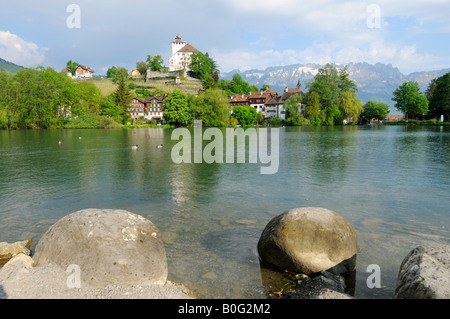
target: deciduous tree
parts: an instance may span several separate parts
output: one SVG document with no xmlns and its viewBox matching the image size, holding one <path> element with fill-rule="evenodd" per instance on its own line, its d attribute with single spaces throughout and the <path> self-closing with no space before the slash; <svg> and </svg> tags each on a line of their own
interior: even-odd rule
<svg viewBox="0 0 450 319">
<path fill-rule="evenodd" d="M 364 107 L 364 111 L 361 115 L 361 117 L 368 121 L 369 123 L 374 119 L 378 119 L 376 120 L 383 121 L 386 117 L 389 112 L 390 112 L 389 107 L 386 103 L 380 102 L 369 101 L 364 104 L 363 109 Z"/>
<path fill-rule="evenodd" d="M 446 120 L 449 121 L 450 119 L 450 72 L 436 79 L 435 87 L 430 98 L 430 103 L 429 107 L 431 115 L 437 116 L 444 115 Z"/>
<path fill-rule="evenodd" d="M 229 101 L 225 92 L 219 89 L 213 88 L 199 94 L 199 96 L 194 99 L 191 107 L 192 111 L 193 118 L 196 120 L 202 120 L 203 126 L 208 127 L 221 127 L 229 125 L 230 114 Z"/>
<path fill-rule="evenodd" d="M 411 81 L 405 82 L 394 91 L 392 100 L 396 102 L 395 107 L 406 115 L 406 119 L 419 115 L 427 113 L 429 104 L 428 99 L 424 95 L 420 93 L 419 88 L 417 82 Z"/>
<path fill-rule="evenodd" d="M 66 65 L 67 70 L 74 76 L 75 74 L 76 68 L 77 68 L 79 64 L 76 62 L 71 61 L 73 60 L 69 60 Z"/>
<path fill-rule="evenodd" d="M 161 56 L 162 55 L 151 56 L 153 55 L 147 55 L 147 59 L 146 61 L 150 70 L 153 71 L 158 71 L 158 72 L 162 71 L 164 62 Z"/>
<path fill-rule="evenodd" d="M 256 122 L 257 116 L 257 112 L 255 108 L 248 106 L 235 106 L 233 109 L 233 115 L 232 113 L 233 118 L 237 119 L 237 120 L 241 125 L 246 126 L 254 125 Z"/>
<path fill-rule="evenodd" d="M 182 91 L 176 90 L 168 94 L 168 97 L 164 100 L 165 105 L 163 118 L 164 122 L 174 125 L 178 127 L 183 126 L 188 126 L 192 120 L 192 116 L 191 112 L 186 95 Z"/>
</svg>

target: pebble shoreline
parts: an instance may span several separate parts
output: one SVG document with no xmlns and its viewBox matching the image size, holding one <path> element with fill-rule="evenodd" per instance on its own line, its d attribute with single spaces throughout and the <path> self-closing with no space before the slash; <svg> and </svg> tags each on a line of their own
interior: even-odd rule
<svg viewBox="0 0 450 319">
<path fill-rule="evenodd" d="M 193 298 L 189 292 L 184 286 L 168 281 L 162 286 L 116 286 L 114 285 L 103 288 L 84 287 L 81 282 L 81 288 L 68 288 L 67 279 L 70 274 L 58 266 L 54 265 L 44 265 L 46 266 L 33 267 L 26 269 L 20 267 L 6 278 L 0 281 L 0 299 L 191 299 Z"/>
</svg>

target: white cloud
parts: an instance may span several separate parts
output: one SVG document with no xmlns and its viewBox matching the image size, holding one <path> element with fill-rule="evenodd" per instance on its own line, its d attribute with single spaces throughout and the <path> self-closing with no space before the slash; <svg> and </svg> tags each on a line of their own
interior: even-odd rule
<svg viewBox="0 0 450 319">
<path fill-rule="evenodd" d="M 18 36 L 7 31 L 0 31 L 0 57 L 7 61 L 12 62 L 19 65 L 27 67 L 34 67 L 38 65 L 44 61 L 44 55 L 40 51 L 38 45 L 32 42 L 28 42 L 24 40 Z"/>
<path fill-rule="evenodd" d="M 432 47 L 421 45 L 425 34 L 436 35 L 450 29 L 448 14 L 450 10 L 450 0 L 414 0 L 408 1 L 368 0 L 364 1 L 356 0 L 344 1 L 320 0 L 316 1 L 296 0 L 282 0 L 278 1 L 264 0 L 229 0 L 229 4 L 234 8 L 235 13 L 246 17 L 247 28 L 252 28 L 251 33 L 264 34 L 269 27 L 280 26 L 291 36 L 270 46 L 272 50 L 258 51 L 250 46 L 240 48 L 234 52 L 217 51 L 217 59 L 221 61 L 220 65 L 229 70 L 233 68 L 252 68 L 263 69 L 268 66 L 296 63 L 304 64 L 334 62 L 347 63 L 351 62 L 390 63 L 406 73 L 414 71 L 448 67 L 449 58 L 436 55 L 432 50 L 440 47 L 448 47 L 448 43 L 444 41 Z M 295 32 L 299 40 L 294 37 Z M 419 32 L 422 39 L 418 39 Z M 267 21 L 266 25 L 260 22 Z"/>
<path fill-rule="evenodd" d="M 220 67 L 223 72 L 228 72 L 234 69 L 238 69 L 244 71 L 251 69 L 256 69 L 263 70 L 270 66 L 274 66 L 294 64 L 303 64 L 312 63 L 323 64 L 336 62 L 337 63 L 364 62 L 375 64 L 379 62 L 392 65 L 399 68 L 403 72 L 407 74 L 412 72 L 437 69 L 448 68 L 448 59 L 427 53 L 419 53 L 415 45 L 411 45 L 397 46 L 397 44 L 387 44 L 382 40 L 371 43 L 364 47 L 350 46 L 342 47 L 338 41 L 323 43 L 315 43 L 303 50 L 266 50 L 255 52 L 250 52 L 241 50 L 225 52 L 218 50 L 214 50 L 213 54 Z"/>
</svg>

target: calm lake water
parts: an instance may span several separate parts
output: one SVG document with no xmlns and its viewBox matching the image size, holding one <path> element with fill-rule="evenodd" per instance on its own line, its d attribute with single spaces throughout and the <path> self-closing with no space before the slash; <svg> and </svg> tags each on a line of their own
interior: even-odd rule
<svg viewBox="0 0 450 319">
<path fill-rule="evenodd" d="M 199 298 L 265 298 L 269 289 L 265 285 L 267 273 L 260 266 L 256 249 L 260 234 L 271 218 L 291 208 L 313 206 L 328 208 L 342 215 L 357 230 L 358 248 L 355 296 L 359 298 L 393 298 L 400 263 L 409 251 L 423 243 L 449 243 L 450 211 L 450 128 L 389 126 L 383 127 L 348 127 L 280 128 L 279 147 L 279 171 L 272 175 L 260 175 L 260 164 L 174 164 L 171 157 L 171 148 L 178 141 L 171 141 L 172 129 L 157 129 L 0 131 L 0 241 L 14 242 L 31 238 L 36 242 L 53 223 L 67 214 L 86 208 L 107 208 L 124 209 L 147 217 L 161 230 L 165 238 L 170 280 L 184 285 L 196 293 Z M 378 264 L 381 270 L 381 288 L 369 289 L 366 284 L 367 265 Z M 131 145 L 140 145 L 138 150 L 131 150 Z M 163 149 L 156 149 L 157 144 L 165 144 Z"/>
</svg>

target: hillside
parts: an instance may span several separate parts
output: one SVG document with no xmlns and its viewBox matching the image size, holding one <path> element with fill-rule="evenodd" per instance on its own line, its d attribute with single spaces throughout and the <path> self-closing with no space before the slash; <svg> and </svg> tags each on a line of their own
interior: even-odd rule
<svg viewBox="0 0 450 319">
<path fill-rule="evenodd" d="M 422 92 L 426 90 L 431 80 L 445 74 L 450 71 L 450 68 L 441 70 L 418 72 L 407 75 L 402 74 L 399 69 L 392 66 L 380 63 L 373 65 L 366 63 L 350 63 L 346 65 L 342 64 L 333 64 L 337 69 L 342 68 L 346 66 L 351 79 L 356 83 L 359 89 L 358 96 L 364 103 L 369 100 L 382 101 L 392 106 L 394 104 L 392 100 L 392 92 L 405 81 L 417 81 Z M 282 92 L 287 85 L 289 88 L 295 87 L 300 78 L 304 91 L 307 91 L 306 84 L 314 78 L 320 68 L 322 68 L 326 65 L 312 64 L 295 64 L 284 66 L 270 67 L 265 70 L 250 70 L 243 72 L 236 70 L 222 74 L 220 78 L 231 80 L 234 73 L 239 73 L 246 82 L 259 88 L 266 83 L 273 89 L 278 92 Z"/>
<path fill-rule="evenodd" d="M 9 62 L 1 58 L 0 59 L 0 72 L 3 71 L 5 71 L 9 73 L 15 73 L 19 71 L 24 68 L 24 67 L 17 65 L 11 62 Z"/>
<path fill-rule="evenodd" d="M 139 89 L 139 87 L 146 88 L 151 91 L 157 89 L 161 90 L 167 93 L 171 93 L 175 90 L 179 90 L 187 94 L 192 94 L 197 95 L 199 91 L 202 87 L 202 82 L 199 80 L 191 78 L 189 78 L 181 81 L 180 85 L 176 85 L 173 80 L 168 79 L 162 80 L 155 79 L 144 82 L 140 82 L 138 81 L 134 82 Z M 93 83 L 101 90 L 102 96 L 106 96 L 114 92 L 117 88 L 117 84 L 113 83 L 111 79 L 93 79 Z"/>
</svg>

